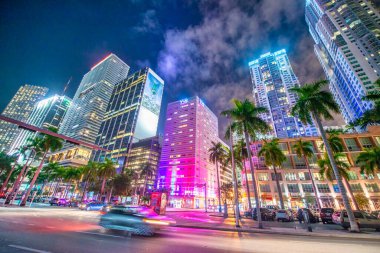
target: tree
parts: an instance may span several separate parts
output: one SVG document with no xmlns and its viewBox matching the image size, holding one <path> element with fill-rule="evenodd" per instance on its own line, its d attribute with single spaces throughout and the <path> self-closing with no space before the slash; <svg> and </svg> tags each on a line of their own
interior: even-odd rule
<svg viewBox="0 0 380 253">
<path fill-rule="evenodd" d="M 0 152 L 0 177 L 4 176 L 3 175 L 3 173 L 7 175 L 3 182 L 3 183 L 0 189 L 0 192 L 3 192 L 8 183 L 9 179 L 13 172 L 15 168 L 17 161 L 14 157 L 8 155 L 4 152 Z M 12 164 L 12 163 L 14 163 L 13 167 Z"/>
<path fill-rule="evenodd" d="M 345 182 L 347 189 L 349 193 L 352 197 L 352 200 L 357 210 L 361 210 L 360 209 L 354 197 L 352 189 L 348 181 L 350 180 L 349 174 L 350 164 L 349 164 L 343 160 L 346 156 L 347 155 L 341 153 L 338 153 L 334 154 L 334 159 L 338 170 L 340 175 Z M 327 154 L 325 153 L 323 158 L 319 159 L 317 163 L 320 168 L 320 173 L 322 176 L 330 181 L 332 181 L 336 179 L 336 177 L 332 168 L 330 160 Z"/>
<path fill-rule="evenodd" d="M 48 134 L 41 133 L 41 141 L 38 146 L 41 150 L 42 156 L 39 166 L 36 171 L 32 180 L 29 185 L 27 192 L 20 205 L 25 206 L 28 198 L 32 190 L 41 170 L 44 164 L 45 160 L 46 157 L 49 152 L 53 152 L 58 150 L 62 148 L 63 144 L 62 143 L 62 139 L 56 137 Z M 51 127 L 49 127 L 48 130 L 54 133 L 57 133 L 57 128 Z"/>
<path fill-rule="evenodd" d="M 268 124 L 260 117 L 260 114 L 266 113 L 267 109 L 264 107 L 257 107 L 251 102 L 247 99 L 242 101 L 235 99 L 233 101 L 234 107 L 228 110 L 222 112 L 222 115 L 229 117 L 232 121 L 226 132 L 226 138 L 229 139 L 231 138 L 231 131 L 236 133 L 240 135 L 244 134 L 250 167 L 252 178 L 252 186 L 254 191 L 255 197 L 259 228 L 263 228 L 261 217 L 260 208 L 260 204 L 258 192 L 257 185 L 254 174 L 254 168 L 252 160 L 252 156 L 250 146 L 250 136 L 254 139 L 258 133 L 267 133 L 270 128 Z"/>
<path fill-rule="evenodd" d="M 322 89 L 322 88 L 329 83 L 325 80 L 321 80 L 310 84 L 305 84 L 304 86 L 291 88 L 290 91 L 294 93 L 298 96 L 298 100 L 292 109 L 292 115 L 297 117 L 305 124 L 313 124 L 312 116 L 317 124 L 317 125 L 323 141 L 334 172 L 343 201 L 345 207 L 350 221 L 351 231 L 358 232 L 359 228 L 357 224 L 352 210 L 338 169 L 334 157 L 332 149 L 328 142 L 327 137 L 322 124 L 322 119 L 329 120 L 333 119 L 331 112 L 339 113 L 339 105 L 335 102 L 331 93 Z"/>
<path fill-rule="evenodd" d="M 99 179 L 100 177 L 102 181 L 100 193 L 100 199 L 103 195 L 107 179 L 114 177 L 116 173 L 116 169 L 115 164 L 111 159 L 107 158 L 103 161 L 105 162 L 100 163 L 100 164 L 98 172 Z"/>
<path fill-rule="evenodd" d="M 285 209 L 284 204 L 281 187 L 279 181 L 277 169 L 281 169 L 282 164 L 285 160 L 286 162 L 286 157 L 281 149 L 279 145 L 279 139 L 274 139 L 270 141 L 265 140 L 263 145 L 261 149 L 258 154 L 259 156 L 263 156 L 265 159 L 265 163 L 269 168 L 270 166 L 273 168 L 280 202 L 281 209 Z"/>
<path fill-rule="evenodd" d="M 354 197 L 356 202 L 360 209 L 361 210 L 368 210 L 369 208 L 369 201 L 367 197 L 362 193 L 357 193 L 353 195 L 355 196 Z"/>
<path fill-rule="evenodd" d="M 212 163 L 216 165 L 217 178 L 218 192 L 218 200 L 219 210 L 220 214 L 222 211 L 221 204 L 221 197 L 220 182 L 220 178 L 219 163 L 223 162 L 223 160 L 226 154 L 226 151 L 222 143 L 218 142 L 216 143 L 212 141 L 212 147 L 208 150 L 209 154 L 209 159 Z"/>
<path fill-rule="evenodd" d="M 131 189 L 131 185 L 133 177 L 133 171 L 131 170 L 126 170 L 122 173 L 117 175 L 112 179 L 111 184 L 115 195 L 122 195 L 126 196 L 130 193 Z"/>
<path fill-rule="evenodd" d="M 310 158 L 313 157 L 314 153 L 313 145 L 312 143 L 308 141 L 303 141 L 300 137 L 293 146 L 293 148 L 296 154 L 299 158 L 303 158 L 305 161 L 308 172 L 309 173 L 312 184 L 313 189 L 318 208 L 321 210 L 321 205 L 318 193 L 310 166 L 309 161 Z"/>
<path fill-rule="evenodd" d="M 339 136 L 339 132 L 331 132 L 327 134 L 327 140 L 331 148 L 333 153 L 339 153 L 344 151 L 343 145 L 341 140 Z M 324 147 L 324 143 L 321 144 L 321 149 L 325 148 Z"/>
<path fill-rule="evenodd" d="M 90 181 L 94 180 L 96 178 L 100 164 L 96 162 L 92 161 L 89 161 L 87 165 L 80 167 L 82 173 L 82 177 L 84 180 L 83 193 L 81 199 L 81 201 L 83 201 L 87 193 L 88 186 Z"/>
<path fill-rule="evenodd" d="M 146 191 L 147 187 L 148 178 L 150 178 L 152 177 L 154 172 L 154 168 L 148 163 L 147 163 L 142 166 L 140 174 L 140 177 L 144 177 L 144 187 L 142 196 L 145 196 Z"/>
<path fill-rule="evenodd" d="M 245 140 L 240 139 L 235 146 L 236 154 L 237 159 L 241 161 L 245 176 L 247 196 L 248 200 L 248 206 L 250 210 L 252 209 L 252 205 L 251 201 L 249 184 L 247 171 L 246 167 L 245 162 L 248 157 L 248 153 L 246 147 L 246 143 L 243 141 Z"/>
<path fill-rule="evenodd" d="M 374 175 L 379 171 L 380 171 L 380 147 L 372 147 L 374 148 L 367 149 L 363 152 L 358 155 L 356 162 L 361 170 L 361 174 Z"/>
</svg>

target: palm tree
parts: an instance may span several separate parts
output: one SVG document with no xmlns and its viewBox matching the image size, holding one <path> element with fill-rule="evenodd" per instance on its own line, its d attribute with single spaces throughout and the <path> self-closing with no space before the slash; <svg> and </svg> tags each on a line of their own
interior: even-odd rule
<svg viewBox="0 0 380 253">
<path fill-rule="evenodd" d="M 360 210 L 354 195 L 351 187 L 348 181 L 350 180 L 349 174 L 350 164 L 346 163 L 348 162 L 343 161 L 343 158 L 346 158 L 346 155 L 341 153 L 337 153 L 335 154 L 334 155 L 334 159 L 339 172 L 347 187 L 347 189 L 352 198 L 354 205 L 357 210 Z M 318 160 L 317 162 L 319 167 L 320 167 L 320 173 L 322 176 L 330 181 L 332 181 L 337 178 L 335 177 L 333 169 L 332 169 L 330 160 L 327 154 L 325 153 L 323 158 Z"/>
<path fill-rule="evenodd" d="M 281 209 L 285 209 L 283 199 L 282 192 L 277 172 L 277 168 L 280 169 L 283 162 L 286 161 L 286 157 L 283 152 L 279 146 L 279 139 L 274 139 L 270 141 L 268 141 L 264 140 L 264 143 L 261 149 L 258 154 L 259 156 L 263 156 L 265 159 L 265 163 L 268 167 L 272 166 L 273 169 L 279 196 L 280 203 Z"/>
<path fill-rule="evenodd" d="M 142 166 L 140 174 L 140 177 L 143 177 L 144 175 L 144 187 L 142 196 L 145 196 L 146 191 L 147 187 L 148 178 L 151 178 L 154 172 L 154 170 L 150 164 L 148 163 L 147 163 Z"/>
<path fill-rule="evenodd" d="M 81 199 L 81 201 L 83 201 L 87 193 L 87 191 L 88 185 L 90 181 L 94 180 L 98 172 L 100 165 L 99 163 L 93 161 L 89 161 L 87 165 L 80 167 L 80 169 L 82 173 L 82 177 L 84 180 L 83 193 Z"/>
<path fill-rule="evenodd" d="M 317 190 L 311 169 L 310 170 L 309 158 L 313 157 L 314 153 L 313 146 L 312 142 L 304 141 L 300 138 L 293 146 L 293 148 L 296 154 L 299 158 L 303 158 L 305 161 L 308 172 L 309 173 L 312 184 L 313 190 L 314 191 L 316 200 L 319 210 L 321 210 L 321 205 Z"/>
<path fill-rule="evenodd" d="M 102 197 L 104 192 L 105 186 L 107 179 L 114 177 L 116 174 L 116 169 L 115 164 L 111 159 L 107 158 L 105 158 L 104 162 L 101 163 L 99 168 L 98 175 L 102 180 L 102 182 L 99 199 Z"/>
<path fill-rule="evenodd" d="M 333 153 L 339 153 L 344 151 L 343 145 L 338 132 L 329 132 L 331 133 L 327 133 L 327 140 L 330 146 Z M 321 149 L 324 149 L 324 143 L 321 144 Z"/>
<path fill-rule="evenodd" d="M 234 107 L 228 110 L 222 112 L 222 114 L 231 118 L 232 122 L 227 129 L 226 134 L 226 138 L 229 139 L 231 138 L 231 131 L 236 133 L 240 135 L 244 134 L 250 167 L 252 177 L 252 181 L 255 197 L 259 228 L 263 228 L 261 217 L 260 209 L 260 205 L 258 193 L 257 185 L 254 174 L 254 168 L 252 160 L 252 156 L 249 144 L 251 136 L 255 139 L 257 133 L 267 133 L 270 128 L 268 124 L 260 117 L 260 114 L 266 113 L 267 109 L 263 107 L 257 107 L 251 102 L 247 99 L 242 101 L 235 99 L 233 101 Z"/>
<path fill-rule="evenodd" d="M 74 194 L 77 188 L 78 182 L 80 179 L 82 175 L 82 172 L 80 168 L 70 167 L 69 168 L 65 168 L 65 172 L 63 176 L 64 181 L 69 184 L 70 184 L 70 187 L 74 184 L 73 192 Z M 67 196 L 68 190 L 66 189 L 65 193 L 65 197 Z"/>
<path fill-rule="evenodd" d="M 41 170 L 44 164 L 46 157 L 49 152 L 53 152 L 58 150 L 62 148 L 63 144 L 62 143 L 62 139 L 56 137 L 48 134 L 45 134 L 41 133 L 41 140 L 40 145 L 38 145 L 41 150 L 42 156 L 41 161 L 38 168 L 37 169 L 31 182 L 30 182 L 28 190 L 25 196 L 20 205 L 21 206 L 25 206 L 27 200 L 32 190 Z M 57 133 L 57 128 L 51 127 L 49 127 L 48 130 L 54 133 Z"/>
<path fill-rule="evenodd" d="M 374 108 L 371 109 L 364 112 L 362 116 L 352 123 L 354 124 L 352 125 L 359 126 L 364 129 L 365 128 L 369 125 L 376 125 L 380 124 L 380 78 L 375 81 L 374 85 L 376 88 L 376 90 L 368 93 L 367 95 L 363 97 L 363 101 L 364 100 L 370 101 L 374 103 Z"/>
<path fill-rule="evenodd" d="M 248 182 L 248 178 L 247 171 L 246 167 L 245 162 L 248 157 L 247 149 L 246 148 L 246 143 L 243 141 L 245 140 L 240 139 L 235 146 L 236 154 L 237 159 L 241 161 L 245 176 L 247 196 L 248 200 L 248 204 L 249 210 L 252 210 L 252 205 L 250 195 L 250 190 Z"/>
<path fill-rule="evenodd" d="M 371 175 L 375 175 L 379 170 L 380 172 L 380 147 L 372 147 L 374 148 L 367 149 L 358 155 L 356 162 L 359 166 L 362 174 Z"/>
<path fill-rule="evenodd" d="M 325 80 L 321 80 L 310 84 L 305 84 L 304 86 L 291 88 L 290 91 L 296 94 L 299 98 L 292 109 L 292 114 L 297 117 L 305 124 L 312 124 L 312 116 L 316 122 L 321 135 L 337 181 L 339 189 L 341 193 L 344 205 L 347 211 L 352 232 L 358 232 L 359 228 L 357 224 L 351 207 L 338 169 L 334 157 L 332 149 L 328 142 L 321 120 L 323 119 L 328 120 L 334 119 L 330 112 L 339 113 L 339 105 L 335 102 L 331 93 L 322 89 L 322 88 L 329 83 Z"/>
<path fill-rule="evenodd" d="M 222 212 L 221 203 L 220 181 L 220 174 L 219 167 L 219 163 L 222 162 L 226 154 L 226 151 L 222 143 L 220 142 L 218 142 L 216 143 L 212 141 L 212 147 L 208 150 L 209 154 L 209 159 L 212 163 L 216 165 L 217 178 L 218 192 L 218 197 L 219 213 L 221 213 Z"/>
<path fill-rule="evenodd" d="M 8 183 L 9 179 L 11 176 L 14 170 L 17 163 L 17 161 L 15 158 L 8 155 L 4 152 L 0 152 L 0 176 L 2 175 L 4 171 L 7 176 L 2 185 L 0 189 L 0 192 L 3 192 Z M 13 162 L 13 167 L 12 165 Z"/>
</svg>

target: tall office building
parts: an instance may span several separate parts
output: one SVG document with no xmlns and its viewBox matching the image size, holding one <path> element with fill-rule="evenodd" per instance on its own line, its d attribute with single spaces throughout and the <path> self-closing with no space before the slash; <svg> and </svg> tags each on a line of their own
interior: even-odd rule
<svg viewBox="0 0 380 253">
<path fill-rule="evenodd" d="M 291 109 L 297 101 L 297 96 L 289 91 L 290 88 L 299 86 L 298 79 L 294 73 L 285 50 L 281 50 L 274 53 L 267 53 L 262 55 L 256 60 L 249 62 L 249 66 L 253 85 L 253 93 L 255 105 L 265 107 L 268 109 L 268 113 L 262 115 L 262 118 L 271 126 L 272 130 L 271 134 L 279 138 L 290 138 L 304 136 L 314 136 L 319 135 L 314 125 L 303 125 L 298 118 L 291 116 Z"/>
<path fill-rule="evenodd" d="M 157 188 L 163 188 L 170 189 L 170 196 L 169 201 L 171 206 L 177 207 L 196 208 L 204 208 L 205 194 L 209 205 L 217 204 L 216 197 L 217 188 L 216 167 L 213 163 L 209 161 L 209 154 L 208 150 L 212 147 L 212 142 L 218 142 L 218 120 L 214 113 L 205 105 L 199 97 L 191 98 L 173 102 L 168 105 L 167 109 L 163 143 L 157 180 Z"/>
<path fill-rule="evenodd" d="M 56 95 L 40 101 L 35 104 L 33 110 L 26 123 L 41 128 L 46 129 L 50 127 L 59 128 L 64 117 L 71 103 L 71 99 L 65 96 Z M 21 130 L 20 132 L 13 142 L 10 151 L 13 152 L 17 151 L 18 148 L 26 145 L 29 139 L 35 137 L 37 133 L 26 130 Z"/>
<path fill-rule="evenodd" d="M 71 105 L 64 118 L 58 133 L 89 143 L 94 144 L 98 133 L 114 88 L 117 83 L 128 76 L 129 66 L 114 54 L 110 54 L 91 68 L 89 72 L 85 74 L 76 92 Z M 51 159 L 58 161 L 63 165 L 79 166 L 87 163 L 91 155 L 92 151 L 86 148 L 76 146 L 66 143 L 63 150 L 53 155 Z"/>
<path fill-rule="evenodd" d="M 21 121 L 26 122 L 30 115 L 34 107 L 35 103 L 44 97 L 48 91 L 48 88 L 43 87 L 39 86 L 35 86 L 26 84 L 26 85 L 21 86 L 17 92 L 2 113 L 2 115 L 7 117 Z M 11 145 L 21 130 L 15 125 L 4 121 L 0 121 L 0 150 L 8 152 L 10 151 Z"/>
<path fill-rule="evenodd" d="M 368 0 L 339 0 L 335 1 L 321 0 L 306 0 L 306 21 L 309 27 L 309 31 L 315 41 L 314 50 L 322 66 L 327 78 L 330 82 L 330 89 L 341 110 L 343 117 L 347 123 L 354 121 L 358 118 L 367 110 L 373 107 L 372 102 L 362 100 L 363 96 L 376 89 L 373 84 L 380 76 L 380 14 Z"/>
<path fill-rule="evenodd" d="M 164 81 L 154 72 L 149 68 L 143 68 L 117 84 L 113 92 L 98 134 L 95 143 L 101 147 L 111 151 L 106 153 L 102 151 L 97 151 L 93 153 L 92 160 L 99 161 L 103 161 L 106 157 L 111 158 L 118 163 L 120 169 L 124 168 L 127 164 L 127 158 L 131 147 L 137 142 L 144 139 L 156 136 L 164 85 Z"/>
<path fill-rule="evenodd" d="M 142 194 L 143 189 L 146 187 L 146 190 L 151 190 L 155 187 L 154 183 L 155 183 L 159 162 L 161 151 L 161 146 L 159 142 L 159 138 L 155 135 L 154 137 L 141 140 L 133 144 L 130 151 L 129 150 L 127 168 L 136 172 L 139 173 L 139 178 L 136 182 L 132 182 L 133 188 L 136 188 L 136 192 Z M 144 175 L 143 171 L 146 167 L 150 167 L 150 172 Z"/>
</svg>

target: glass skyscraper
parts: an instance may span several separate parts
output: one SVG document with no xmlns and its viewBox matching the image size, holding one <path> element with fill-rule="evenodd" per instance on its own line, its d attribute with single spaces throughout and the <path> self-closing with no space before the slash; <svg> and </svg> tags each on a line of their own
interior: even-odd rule
<svg viewBox="0 0 380 253">
<path fill-rule="evenodd" d="M 289 91 L 290 88 L 299 86 L 298 79 L 294 73 L 285 50 L 281 50 L 274 53 L 267 53 L 262 55 L 256 60 L 249 62 L 249 66 L 253 85 L 253 95 L 256 106 L 266 107 L 269 112 L 260 116 L 271 126 L 272 130 L 271 134 L 279 138 L 290 138 L 304 136 L 314 136 L 319 135 L 314 125 L 303 125 L 298 118 L 291 116 L 291 109 L 297 100 L 297 96 Z"/>
<path fill-rule="evenodd" d="M 63 120 L 59 133 L 88 143 L 94 144 L 98 133 L 100 129 L 101 123 L 105 116 L 106 110 L 114 88 L 116 84 L 128 76 L 129 66 L 114 54 L 110 54 L 94 66 L 93 66 L 89 72 L 85 74 L 79 86 L 73 99 L 72 103 Z M 66 143 L 63 150 L 53 155 L 52 160 L 58 160 L 63 165 L 67 165 L 79 166 L 87 163 L 91 155 L 92 150 L 82 147 L 74 146 L 70 143 Z"/>
<path fill-rule="evenodd" d="M 49 89 L 44 87 L 39 86 L 35 86 L 26 84 L 26 85 L 21 86 L 17 92 L 2 113 L 2 115 L 19 121 L 26 122 L 31 114 L 35 104 L 37 102 L 45 96 Z M 15 140 L 20 131 L 17 125 L 2 121 L 0 121 L 0 151 L 4 151 L 9 152 L 11 147 L 12 142 Z"/>
<path fill-rule="evenodd" d="M 65 96 L 56 95 L 51 97 L 47 98 L 36 103 L 26 123 L 37 127 L 46 129 L 50 127 L 54 127 L 59 129 L 62 121 L 71 103 L 71 99 Z M 36 133 L 26 130 L 21 130 L 16 139 L 12 142 L 11 152 L 15 152 L 18 148 L 27 144 L 29 138 L 32 138 L 36 136 Z"/>
<path fill-rule="evenodd" d="M 164 81 L 154 72 L 149 68 L 144 68 L 129 76 L 117 84 L 113 92 L 104 117 L 95 143 L 101 147 L 109 150 L 109 152 L 99 151 L 94 152 L 92 160 L 99 161 L 103 161 L 106 157 L 111 158 L 118 163 L 120 169 L 124 168 L 127 164 L 127 159 L 131 146 L 140 140 L 156 136 L 164 85 Z"/>
<path fill-rule="evenodd" d="M 354 121 L 358 118 L 367 110 L 373 107 L 372 103 L 368 101 L 364 101 L 362 97 L 376 88 L 373 84 L 380 76 L 380 14 L 368 0 L 306 0 L 306 21 L 309 27 L 309 31 L 315 42 L 314 51 L 317 56 L 330 83 L 329 87 L 336 101 L 339 105 L 343 116 L 347 123 Z"/>
</svg>

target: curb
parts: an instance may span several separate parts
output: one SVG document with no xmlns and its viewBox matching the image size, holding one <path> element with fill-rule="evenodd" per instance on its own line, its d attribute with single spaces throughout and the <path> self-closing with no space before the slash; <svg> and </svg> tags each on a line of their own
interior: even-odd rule
<svg viewBox="0 0 380 253">
<path fill-rule="evenodd" d="M 344 239 L 355 239 L 377 241 L 377 243 L 380 239 L 380 236 L 377 238 L 359 237 L 342 235 L 330 234 L 323 234 L 310 232 L 308 233 L 293 233 L 287 232 L 273 231 L 257 229 L 234 228 L 218 228 L 198 226 L 186 225 L 180 225 L 177 224 L 172 226 L 174 227 L 200 229 L 202 229 L 220 231 L 237 232 L 264 234 L 284 235 L 289 236 L 294 236 L 315 237 L 325 238 L 327 237 L 331 238 L 331 237 L 335 238 Z"/>
</svg>

